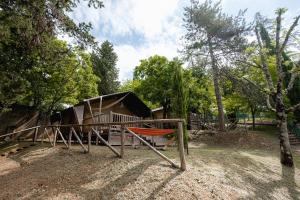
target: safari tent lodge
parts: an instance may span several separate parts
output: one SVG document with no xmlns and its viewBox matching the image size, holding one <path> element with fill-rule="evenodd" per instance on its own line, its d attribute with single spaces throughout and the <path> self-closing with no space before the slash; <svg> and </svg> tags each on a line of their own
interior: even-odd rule
<svg viewBox="0 0 300 200">
<path fill-rule="evenodd" d="M 57 124 L 90 124 L 94 123 L 117 122 L 122 122 L 135 121 L 144 119 L 148 119 L 152 118 L 151 109 L 140 100 L 134 93 L 130 92 L 121 92 L 112 94 L 104 95 L 84 100 L 76 105 L 62 111 L 53 116 L 51 122 Z M 120 145 L 121 141 L 121 125 L 109 125 L 106 127 L 102 127 L 102 130 L 99 130 L 101 136 L 107 140 L 109 144 L 114 145 Z M 139 141 L 129 134 L 125 132 L 125 145 L 138 145 Z M 162 137 L 151 137 L 146 139 L 157 145 L 165 143 L 166 139 Z M 78 127 L 77 130 L 82 136 L 86 136 L 92 127 Z M 68 128 L 62 129 L 63 134 L 67 136 L 69 131 Z M 96 137 L 91 140 L 98 145 L 98 141 Z M 136 124 L 132 124 L 132 126 L 139 126 Z"/>
</svg>

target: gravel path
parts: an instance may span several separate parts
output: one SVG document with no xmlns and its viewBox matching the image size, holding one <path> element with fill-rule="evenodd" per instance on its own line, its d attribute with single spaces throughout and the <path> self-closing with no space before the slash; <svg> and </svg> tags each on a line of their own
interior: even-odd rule
<svg viewBox="0 0 300 200">
<path fill-rule="evenodd" d="M 2 188 L 0 199 L 6 200 L 13 199 L 110 199 L 187 199 L 300 199 L 300 168 L 293 169 L 281 167 L 276 151 L 257 149 L 230 148 L 226 146 L 219 147 L 208 145 L 201 145 L 195 142 L 190 150 L 190 154 L 187 158 L 188 170 L 184 172 L 171 168 L 169 164 L 158 157 L 147 148 L 134 149 L 129 147 L 125 148 L 125 159 L 116 158 L 107 148 L 100 146 L 92 146 L 91 154 L 83 154 L 79 146 L 75 146 L 69 151 L 60 146 L 53 148 L 42 146 L 36 146 L 28 148 L 7 157 L 0 157 L 0 183 Z M 171 148 L 162 152 L 176 162 L 179 162 L 177 148 Z M 296 165 L 300 164 L 299 155 L 295 155 Z"/>
</svg>

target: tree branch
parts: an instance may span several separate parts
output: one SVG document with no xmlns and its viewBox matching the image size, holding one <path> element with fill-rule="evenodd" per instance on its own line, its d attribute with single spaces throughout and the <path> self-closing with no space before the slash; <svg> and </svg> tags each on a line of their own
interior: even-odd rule
<svg viewBox="0 0 300 200">
<path fill-rule="evenodd" d="M 258 44 L 260 50 L 259 51 L 262 63 L 262 70 L 264 73 L 269 89 L 273 94 L 275 91 L 275 90 L 271 76 L 268 65 L 266 59 L 262 43 L 258 30 L 258 24 L 255 28 L 255 33 L 257 38 Z"/>
<path fill-rule="evenodd" d="M 280 50 L 280 52 L 281 54 L 286 46 L 291 34 L 294 29 L 298 24 L 299 18 L 300 20 L 300 14 L 299 17 L 298 15 L 292 25 L 288 31 L 286 35 L 283 43 Z"/>
<path fill-rule="evenodd" d="M 299 103 L 295 105 L 287 109 L 286 108 L 286 113 L 293 112 L 296 110 L 300 109 L 300 103 Z"/>
<path fill-rule="evenodd" d="M 260 66 L 255 63 L 254 64 L 246 61 L 240 60 L 235 61 L 238 63 L 244 64 L 250 67 L 253 67 L 261 69 L 261 66 Z"/>
<path fill-rule="evenodd" d="M 266 101 L 268 109 L 274 112 L 276 112 L 276 109 L 273 107 L 272 106 L 270 102 L 270 98 L 268 94 L 266 96 Z"/>
<path fill-rule="evenodd" d="M 297 74 L 296 73 L 292 73 L 291 78 L 288 85 L 287 90 L 288 91 L 289 91 L 293 88 L 295 80 L 296 80 Z"/>
</svg>

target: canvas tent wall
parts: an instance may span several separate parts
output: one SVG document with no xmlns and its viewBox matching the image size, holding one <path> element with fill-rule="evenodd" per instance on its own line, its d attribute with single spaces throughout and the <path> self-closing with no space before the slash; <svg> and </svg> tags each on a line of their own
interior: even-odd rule
<svg viewBox="0 0 300 200">
<path fill-rule="evenodd" d="M 88 124 L 100 122 L 110 122 L 131 121 L 143 119 L 151 117 L 151 111 L 134 93 L 130 92 L 123 92 L 121 93 L 117 93 L 95 97 L 94 98 L 86 99 L 74 106 L 64 110 L 60 113 L 60 117 L 55 120 L 59 121 L 63 124 Z M 109 142 L 116 145 L 120 143 L 119 138 L 118 140 L 119 135 L 120 127 L 116 126 L 109 126 L 104 129 L 100 132 L 104 134 L 109 134 L 108 138 Z M 91 129 L 90 127 L 79 128 L 79 126 L 77 131 L 87 134 Z M 66 129 L 61 131 L 63 131 L 64 135 L 68 135 L 69 130 Z M 129 137 L 127 143 L 133 143 Z"/>
<path fill-rule="evenodd" d="M 18 105 L 13 105 L 13 106 L 10 111 L 6 112 L 0 114 L 0 135 L 3 135 L 9 133 L 14 132 L 28 128 L 38 125 L 37 124 L 39 113 L 33 108 L 28 106 Z M 31 131 L 26 132 L 18 134 L 11 136 L 10 136 L 9 140 L 20 139 L 19 137 L 21 137 L 25 139 L 31 136 Z"/>
</svg>

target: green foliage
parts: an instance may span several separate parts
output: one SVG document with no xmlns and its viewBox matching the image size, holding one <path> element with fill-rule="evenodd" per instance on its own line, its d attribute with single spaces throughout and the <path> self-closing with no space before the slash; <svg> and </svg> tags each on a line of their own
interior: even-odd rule
<svg viewBox="0 0 300 200">
<path fill-rule="evenodd" d="M 205 67 L 198 64 L 194 64 L 196 65 L 191 66 L 186 69 L 183 69 L 183 75 L 185 88 L 187 91 L 187 110 L 196 113 L 203 113 L 210 114 L 215 106 L 214 100 L 215 98 L 214 93 L 213 84 L 211 80 L 211 76 L 209 75 L 205 69 Z"/>
<path fill-rule="evenodd" d="M 14 104 L 23 104 L 33 106 L 39 110 L 45 112 L 50 112 L 54 109 L 58 109 L 64 104 L 72 104 L 78 102 L 78 100 L 97 94 L 95 89 L 97 78 L 93 74 L 89 56 L 82 52 L 82 48 L 96 45 L 94 38 L 89 32 L 91 28 L 91 24 L 79 23 L 77 26 L 66 13 L 75 8 L 79 2 L 78 0 L 66 1 L 49 0 L 33 1 L 13 1 L 5 0 L 0 2 L 0 92 L 0 112 Z M 70 47 L 64 42 L 57 40 L 58 34 L 67 34 L 76 41 L 80 49 Z M 88 0 L 88 5 L 98 8 L 103 6 L 102 2 L 98 0 Z"/>
<path fill-rule="evenodd" d="M 125 81 L 120 87 L 120 91 L 133 91 L 151 108 L 156 108 L 164 105 L 167 110 L 167 114 L 170 116 L 176 116 L 178 103 L 175 97 L 178 92 L 174 78 L 178 66 L 182 67 L 182 62 L 177 59 L 170 61 L 164 57 L 155 55 L 141 61 L 140 65 L 135 68 L 134 75 L 134 79 Z M 184 90 L 186 106 L 185 110 L 186 112 L 190 111 L 198 113 L 209 113 L 213 105 L 212 100 L 214 98 L 212 84 L 209 76 L 203 67 L 196 66 L 192 66 L 186 69 L 181 69 L 183 89 Z"/>
<path fill-rule="evenodd" d="M 135 68 L 134 73 L 134 80 L 140 80 L 140 86 L 135 90 L 144 100 L 152 102 L 154 104 L 158 104 L 164 107 L 165 114 L 170 111 L 170 102 L 172 95 L 172 81 L 173 67 L 170 63 L 165 57 L 156 55 L 150 57 L 147 59 L 141 60 L 140 65 Z"/>
<path fill-rule="evenodd" d="M 101 80 L 101 81 L 98 85 L 98 90 L 99 94 L 108 94 L 116 92 L 118 89 L 120 84 L 118 80 L 118 70 L 116 67 L 117 59 L 117 55 L 114 51 L 113 46 L 110 42 L 106 41 L 101 44 L 101 47 L 96 50 L 92 53 L 92 58 L 93 68 L 95 73 Z"/>
<path fill-rule="evenodd" d="M 175 117 L 185 119 L 185 122 L 183 126 L 184 132 L 184 141 L 186 147 L 187 145 L 188 140 L 187 123 L 187 108 L 186 95 L 187 95 L 186 91 L 184 87 L 185 86 L 183 82 L 184 81 L 183 76 L 182 64 L 178 59 L 174 59 L 171 63 L 171 65 L 173 65 L 174 72 L 173 79 L 173 89 L 172 108 L 173 113 Z"/>
<path fill-rule="evenodd" d="M 243 51 L 245 49 L 246 39 L 243 37 L 249 28 L 246 24 L 244 17 L 245 11 L 240 11 L 237 16 L 230 16 L 223 13 L 220 1 L 215 3 L 211 0 L 206 0 L 203 4 L 196 0 L 191 1 L 191 5 L 185 8 L 184 18 L 185 26 L 187 33 L 185 37 L 187 42 L 185 55 L 189 57 L 193 55 L 205 57 L 209 55 L 206 53 L 210 50 L 214 51 L 213 53 L 218 55 L 218 57 L 223 57 L 227 62 L 231 62 L 231 56 L 235 56 L 239 52 Z M 222 63 L 221 58 L 217 62 Z"/>
<path fill-rule="evenodd" d="M 133 79 L 135 80 L 127 80 L 124 82 L 122 84 L 119 88 L 120 93 L 121 92 L 125 92 L 130 91 L 135 93 L 149 108 L 154 109 L 160 106 L 160 104 L 152 102 L 153 101 L 144 99 L 143 94 L 142 94 L 138 91 L 141 91 L 141 80 Z"/>
</svg>

